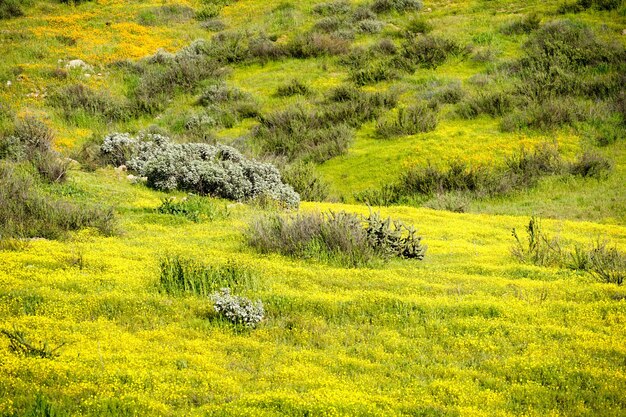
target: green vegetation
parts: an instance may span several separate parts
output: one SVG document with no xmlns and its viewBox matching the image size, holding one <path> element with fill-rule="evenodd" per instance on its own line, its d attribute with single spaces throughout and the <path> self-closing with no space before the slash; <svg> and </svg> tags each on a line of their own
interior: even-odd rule
<svg viewBox="0 0 626 417">
<path fill-rule="evenodd" d="M 616 0 L 495 1 L 339 0 L 230 0 L 122 1 L 0 0 L 0 395 L 0 416 L 516 416 L 615 416 L 625 410 L 626 301 L 626 140 L 626 5 Z"/>
</svg>

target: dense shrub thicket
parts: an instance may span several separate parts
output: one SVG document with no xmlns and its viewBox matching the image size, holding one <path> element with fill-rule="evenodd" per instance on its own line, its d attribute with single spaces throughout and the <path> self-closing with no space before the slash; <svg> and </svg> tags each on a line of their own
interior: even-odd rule
<svg viewBox="0 0 626 417">
<path fill-rule="evenodd" d="M 0 0 L 0 20 L 12 18 L 21 16 L 25 15 L 21 7 L 23 3 L 18 0 Z"/>
<path fill-rule="evenodd" d="M 260 117 L 260 124 L 253 133 L 254 139 L 260 146 L 261 152 L 283 157 L 289 161 L 302 160 L 306 162 L 310 161 L 319 163 L 344 153 L 352 139 L 352 129 L 361 126 L 364 122 L 375 119 L 384 111 L 396 105 L 397 97 L 394 92 L 370 93 L 351 86 L 341 86 L 332 90 L 327 98 L 312 109 L 296 107 Z"/>
<path fill-rule="evenodd" d="M 167 137 L 156 134 L 148 134 L 137 137 L 116 133 L 106 137 L 101 147 L 101 154 L 113 164 L 125 163 L 129 169 L 146 178 L 148 186 L 159 190 L 170 191 L 176 189 L 235 200 L 249 200 L 257 198 L 271 198 L 288 207 L 297 207 L 299 203 L 299 196 L 291 187 L 283 183 L 279 172 L 273 165 L 246 159 L 236 149 L 223 145 L 212 145 L 197 143 L 176 144 Z"/>
</svg>

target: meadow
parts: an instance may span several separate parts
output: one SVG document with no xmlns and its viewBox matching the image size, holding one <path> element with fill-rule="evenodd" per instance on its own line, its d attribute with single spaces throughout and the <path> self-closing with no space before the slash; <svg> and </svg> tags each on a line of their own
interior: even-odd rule
<svg viewBox="0 0 626 417">
<path fill-rule="evenodd" d="M 626 289 L 622 283 L 626 270 L 625 44 L 626 6 L 620 1 L 416 1 L 412 0 L 334 1 L 217 0 L 119 1 L 0 0 L 0 370 L 0 416 L 619 416 L 626 410 Z M 228 314 L 218 306 L 243 302 Z M 236 297 L 217 293 L 226 286 Z M 69 69 L 75 58 L 85 63 Z"/>
</svg>

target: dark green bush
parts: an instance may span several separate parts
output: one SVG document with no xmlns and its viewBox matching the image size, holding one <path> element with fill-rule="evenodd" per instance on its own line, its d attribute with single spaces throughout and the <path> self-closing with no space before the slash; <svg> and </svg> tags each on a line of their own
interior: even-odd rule
<svg viewBox="0 0 626 417">
<path fill-rule="evenodd" d="M 608 248 L 606 242 L 598 240 L 587 248 L 577 244 L 572 251 L 565 250 L 557 239 L 549 237 L 542 230 L 540 219 L 532 216 L 526 229 L 527 236 L 526 241 L 522 241 L 514 228 L 511 232 L 517 243 L 511 250 L 513 256 L 521 262 L 542 266 L 553 266 L 564 267 L 589 273 L 601 282 L 622 285 L 626 276 L 626 254 L 622 253 L 616 247 Z"/>
<path fill-rule="evenodd" d="M 406 108 L 399 108 L 395 118 L 379 120 L 376 130 L 377 135 L 383 138 L 387 138 L 404 135 L 412 135 L 418 133 L 422 133 L 431 131 L 435 129 L 437 124 L 437 115 L 435 111 L 422 103 Z"/>
<path fill-rule="evenodd" d="M 228 208 L 225 204 L 219 205 L 207 198 L 193 195 L 190 195 L 179 200 L 174 197 L 169 197 L 161 199 L 161 205 L 157 208 L 157 212 L 163 214 L 167 214 L 184 217 L 194 222 L 211 221 L 229 218 L 230 212 Z"/>
<path fill-rule="evenodd" d="M 297 79 L 292 79 L 288 84 L 282 85 L 277 88 L 276 95 L 279 97 L 288 97 L 297 95 L 301 95 L 306 96 L 311 94 L 312 90 L 304 83 Z"/>
<path fill-rule="evenodd" d="M 24 13 L 21 7 L 22 6 L 22 2 L 18 0 L 0 0 L 0 20 L 23 16 Z"/>
<path fill-rule="evenodd" d="M 406 30 L 408 32 L 411 34 L 426 34 L 432 31 L 433 27 L 426 19 L 421 17 L 419 18 L 413 18 L 407 23 Z"/>
<path fill-rule="evenodd" d="M 338 30 L 342 27 L 343 23 L 342 19 L 336 16 L 329 16 L 321 19 L 316 22 L 313 27 L 314 30 L 319 32 L 328 33 L 336 32 Z"/>
<path fill-rule="evenodd" d="M 602 78 L 613 72 L 622 72 L 626 56 L 624 47 L 615 42 L 611 43 L 600 40 L 587 26 L 566 20 L 548 22 L 538 30 L 533 32 L 527 43 L 523 45 L 524 55 L 517 65 L 517 73 L 520 78 L 518 89 L 519 94 L 538 100 L 548 99 L 557 95 L 582 95 L 589 84 L 596 84 L 595 88 L 591 89 L 592 94 L 598 88 L 598 84 L 603 84 Z M 599 77 L 598 82 L 592 81 Z M 597 70 L 604 67 L 604 71 Z"/>
<path fill-rule="evenodd" d="M 356 69 L 350 71 L 350 80 L 358 86 L 363 86 L 373 84 L 384 81 L 394 80 L 399 78 L 399 74 L 385 62 L 374 62 L 362 68 Z"/>
<path fill-rule="evenodd" d="M 447 58 L 451 55 L 455 55 L 459 54 L 464 50 L 456 43 L 447 39 L 427 35 L 425 36 L 413 36 L 408 38 L 402 45 L 402 54 L 404 58 L 415 65 L 426 68 L 435 68 L 444 63 Z"/>
<path fill-rule="evenodd" d="M 418 0 L 374 0 L 371 6 L 372 10 L 377 13 L 385 13 L 393 11 L 399 12 L 414 11 L 419 11 L 422 7 L 422 2 Z"/>
<path fill-rule="evenodd" d="M 575 0 L 577 1 L 566 3 L 562 3 L 557 9 L 557 13 L 561 14 L 572 13 L 578 13 L 586 10 L 592 8 L 599 10 L 609 11 L 614 10 L 624 5 L 622 0 Z"/>
<path fill-rule="evenodd" d="M 503 118 L 501 124 L 502 131 L 512 131 L 527 128 L 541 130 L 551 130 L 566 125 L 571 125 L 576 122 L 584 120 L 589 115 L 588 108 L 586 104 L 574 99 L 565 97 L 567 98 L 552 98 L 539 101 L 528 101 L 526 106 L 517 109 Z"/>
<path fill-rule="evenodd" d="M 429 86 L 424 98 L 428 99 L 429 106 L 435 108 L 442 104 L 455 104 L 460 102 L 465 97 L 465 92 L 459 80 L 455 80 L 451 82 L 440 86 L 438 85 Z"/>
<path fill-rule="evenodd" d="M 313 163 L 305 163 L 300 161 L 286 167 L 282 172 L 282 177 L 284 182 L 292 186 L 296 192 L 300 195 L 301 200 L 308 201 L 323 201 L 328 197 L 329 191 L 329 186 L 317 172 Z"/>
<path fill-rule="evenodd" d="M 313 12 L 320 15 L 325 16 L 335 16 L 349 13 L 351 9 L 351 6 L 349 2 L 345 0 L 336 0 L 338 1 L 320 3 L 313 5 Z"/>
<path fill-rule="evenodd" d="M 499 90 L 481 90 L 468 96 L 459 103 L 457 109 L 457 114 L 464 118 L 469 119 L 475 118 L 482 114 L 486 114 L 494 117 L 501 116 L 509 112 L 513 107 L 513 96 L 510 92 Z"/>
<path fill-rule="evenodd" d="M 587 151 L 581 155 L 578 160 L 571 164 L 569 169 L 571 174 L 584 177 L 601 178 L 606 177 L 613 167 L 613 162 L 596 152 L 592 151 Z"/>
</svg>

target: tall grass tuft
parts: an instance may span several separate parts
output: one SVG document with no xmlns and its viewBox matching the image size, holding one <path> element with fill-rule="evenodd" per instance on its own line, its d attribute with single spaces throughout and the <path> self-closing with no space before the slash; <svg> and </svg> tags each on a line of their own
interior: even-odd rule
<svg viewBox="0 0 626 417">
<path fill-rule="evenodd" d="M 209 265 L 191 258 L 180 256 L 165 256 L 160 261 L 159 289 L 168 294 L 175 296 L 190 295 L 209 296 L 216 291 L 225 287 L 241 290 L 255 289 L 258 284 L 258 279 L 251 269 L 231 261 L 222 265 Z"/>
</svg>

